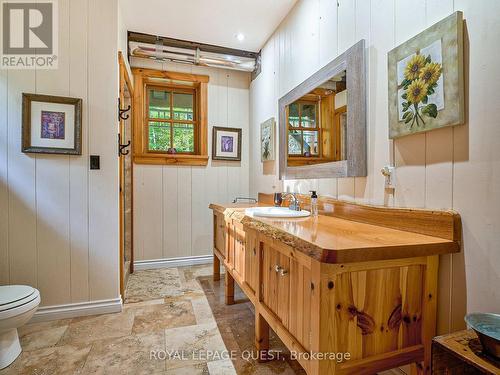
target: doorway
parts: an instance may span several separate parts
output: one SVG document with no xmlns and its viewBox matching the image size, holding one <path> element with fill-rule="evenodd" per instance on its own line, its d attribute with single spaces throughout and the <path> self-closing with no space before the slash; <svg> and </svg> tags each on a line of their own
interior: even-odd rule
<svg viewBox="0 0 500 375">
<path fill-rule="evenodd" d="M 125 297 L 125 290 L 129 276 L 133 271 L 133 162 L 133 153 L 132 146 L 133 128 L 132 123 L 133 119 L 132 112 L 133 84 L 123 56 L 120 51 L 118 55 L 119 69 L 119 98 L 118 105 L 119 127 L 118 142 L 120 181 L 120 271 L 120 290 L 123 300 Z"/>
</svg>

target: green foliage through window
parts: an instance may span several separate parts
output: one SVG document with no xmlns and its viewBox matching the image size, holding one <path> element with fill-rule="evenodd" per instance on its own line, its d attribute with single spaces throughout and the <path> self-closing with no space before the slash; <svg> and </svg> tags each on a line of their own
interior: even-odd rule
<svg viewBox="0 0 500 375">
<path fill-rule="evenodd" d="M 148 88 L 148 116 L 149 150 L 165 152 L 174 147 L 177 153 L 194 153 L 196 142 L 195 136 L 197 123 L 194 116 L 195 112 L 195 92 L 183 90 L 179 93 L 174 89 L 156 88 Z"/>
</svg>

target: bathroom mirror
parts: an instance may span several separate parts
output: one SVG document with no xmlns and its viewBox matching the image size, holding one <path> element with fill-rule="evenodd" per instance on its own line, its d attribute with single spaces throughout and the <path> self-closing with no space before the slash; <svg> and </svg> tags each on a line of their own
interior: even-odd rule
<svg viewBox="0 0 500 375">
<path fill-rule="evenodd" d="M 322 68 L 279 100 L 280 124 L 280 178 L 291 179 L 366 176 L 366 103 L 365 42 L 361 40 L 341 55 Z"/>
</svg>

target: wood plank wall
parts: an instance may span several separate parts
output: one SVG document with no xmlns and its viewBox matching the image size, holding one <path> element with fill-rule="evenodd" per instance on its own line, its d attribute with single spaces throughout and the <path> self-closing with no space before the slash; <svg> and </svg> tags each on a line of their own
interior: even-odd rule
<svg viewBox="0 0 500 375">
<path fill-rule="evenodd" d="M 116 102 L 118 82 L 117 55 L 117 0 L 102 2 L 96 0 L 58 0 L 59 24 L 59 47 L 58 70 L 0 70 L 0 284 L 29 284 L 41 290 L 42 305 L 56 305 L 119 297 L 118 276 L 118 164 L 116 149 Z M 83 98 L 83 156 L 21 154 L 21 96 L 22 92 Z M 88 157 L 89 153 L 101 155 L 101 171 L 88 171 Z"/>
<path fill-rule="evenodd" d="M 492 0 L 473 2 L 465 0 L 300 0 L 268 41 L 262 51 L 262 73 L 251 85 L 251 116 L 250 193 L 255 196 L 258 192 L 270 193 L 284 189 L 304 193 L 310 190 L 344 200 L 402 207 L 418 207 L 438 209 L 453 209 L 460 213 L 464 227 L 463 253 L 441 257 L 439 288 L 440 300 L 438 324 L 441 333 L 462 328 L 466 306 L 469 311 L 500 311 L 500 291 L 493 286 L 500 284 L 500 277 L 496 269 L 500 263 L 499 243 L 500 207 L 496 192 L 500 191 L 500 181 L 498 170 L 500 129 L 497 124 L 498 96 L 493 93 L 499 82 L 500 50 L 491 48 L 500 34 L 500 25 L 494 20 L 500 11 L 500 4 Z M 278 181 L 277 162 L 260 163 L 259 125 L 271 116 L 278 117 L 277 104 L 278 99 L 322 66 L 362 37 L 367 40 L 368 80 L 368 178 L 354 178 Z M 466 96 L 469 107 L 467 125 L 443 129 L 399 139 L 393 142 L 388 140 L 387 87 L 387 52 L 399 44 L 457 10 L 463 10 L 466 23 L 466 79 L 470 82 L 466 89 Z M 384 190 L 384 179 L 379 170 L 386 164 L 396 164 L 396 194 L 391 194 Z"/>
<path fill-rule="evenodd" d="M 242 162 L 217 161 L 209 160 L 207 167 L 187 166 L 134 165 L 134 248 L 135 260 L 147 260 L 206 255 L 210 255 L 212 251 L 212 216 L 207 206 L 212 202 L 229 202 L 237 196 L 248 196 L 249 184 L 249 91 L 250 78 L 249 73 L 160 62 L 132 58 L 131 66 L 209 75 L 208 95 L 209 155 L 211 155 L 212 133 L 212 126 L 222 126 L 242 128 Z"/>
</svg>

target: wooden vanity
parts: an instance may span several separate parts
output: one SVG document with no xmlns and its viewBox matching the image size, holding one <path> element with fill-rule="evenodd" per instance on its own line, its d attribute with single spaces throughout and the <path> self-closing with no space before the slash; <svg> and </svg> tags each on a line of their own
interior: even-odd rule
<svg viewBox="0 0 500 375">
<path fill-rule="evenodd" d="M 214 222 L 214 280 L 220 279 L 220 261 L 226 269 L 225 284 L 226 304 L 234 304 L 234 281 L 238 284 L 255 306 L 255 346 L 264 359 L 269 347 L 269 327 L 273 330 L 294 355 L 308 374 L 370 374 L 411 363 L 414 372 L 430 373 L 431 341 L 435 335 L 437 296 L 438 254 L 459 252 L 461 233 L 460 216 L 454 212 L 387 208 L 361 205 L 319 198 L 320 216 L 316 218 L 294 219 L 271 219 L 246 216 L 244 211 L 250 205 L 228 204 L 211 204 Z M 272 197 L 260 194 L 259 203 L 271 205 Z M 307 197 L 300 197 L 307 205 Z"/>
</svg>

